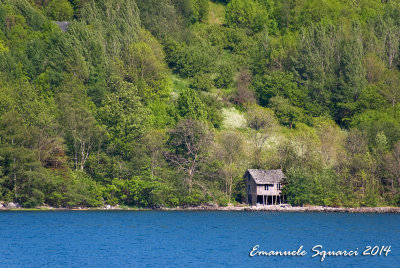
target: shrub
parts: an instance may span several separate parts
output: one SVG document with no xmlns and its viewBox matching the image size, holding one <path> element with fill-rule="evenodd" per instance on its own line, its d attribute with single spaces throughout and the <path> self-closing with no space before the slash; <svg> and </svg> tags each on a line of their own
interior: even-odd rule
<svg viewBox="0 0 400 268">
<path fill-rule="evenodd" d="M 66 0 L 52 0 L 48 5 L 46 9 L 47 11 L 47 15 L 52 19 L 56 21 L 67 21 L 71 20 L 74 12 L 73 8 L 70 3 Z"/>
<path fill-rule="evenodd" d="M 213 84 L 209 75 L 205 74 L 197 74 L 191 79 L 189 87 L 190 86 L 191 89 L 203 91 L 210 92 L 213 86 Z"/>
<path fill-rule="evenodd" d="M 216 79 L 214 81 L 215 86 L 219 88 L 228 88 L 231 84 L 233 81 L 233 68 L 228 65 L 223 65 L 218 68 L 218 75 Z"/>
</svg>

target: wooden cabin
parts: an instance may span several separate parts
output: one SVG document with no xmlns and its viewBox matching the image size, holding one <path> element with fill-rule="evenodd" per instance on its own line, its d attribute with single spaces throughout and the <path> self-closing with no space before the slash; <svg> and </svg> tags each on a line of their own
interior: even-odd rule
<svg viewBox="0 0 400 268">
<path fill-rule="evenodd" d="M 246 183 L 247 203 L 252 206 L 263 205 L 278 205 L 286 202 L 281 192 L 284 182 L 285 176 L 281 169 L 271 170 L 254 169 L 250 169 L 245 172 L 244 177 Z"/>
</svg>

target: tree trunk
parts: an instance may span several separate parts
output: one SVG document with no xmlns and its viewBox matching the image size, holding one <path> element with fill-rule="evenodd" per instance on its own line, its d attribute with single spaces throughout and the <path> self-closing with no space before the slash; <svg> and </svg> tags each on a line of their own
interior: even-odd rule
<svg viewBox="0 0 400 268">
<path fill-rule="evenodd" d="M 192 187 L 192 183 L 194 175 L 196 164 L 196 160 L 194 160 L 193 159 L 192 164 L 188 171 L 189 175 L 188 179 L 189 193 L 191 193 Z"/>
<path fill-rule="evenodd" d="M 228 198 L 229 202 L 231 202 L 232 188 L 233 181 L 232 176 L 233 175 L 230 175 L 229 182 L 229 197 Z"/>
<path fill-rule="evenodd" d="M 14 190 L 14 196 L 16 200 L 17 198 L 17 186 L 16 169 L 16 158 L 14 152 L 14 139 L 12 139 L 12 144 L 13 152 L 12 156 L 13 160 L 13 174 Z"/>
<path fill-rule="evenodd" d="M 155 151 L 153 151 L 151 157 L 151 178 L 152 180 L 154 176 L 155 162 Z"/>
<path fill-rule="evenodd" d="M 78 148 L 76 142 L 75 145 L 75 170 L 78 170 Z"/>
</svg>

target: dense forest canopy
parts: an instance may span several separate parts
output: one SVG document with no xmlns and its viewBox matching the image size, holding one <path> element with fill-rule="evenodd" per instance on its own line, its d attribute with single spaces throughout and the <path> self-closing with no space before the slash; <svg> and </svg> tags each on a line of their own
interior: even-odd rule
<svg viewBox="0 0 400 268">
<path fill-rule="evenodd" d="M 192 205 L 211 202 L 223 205 L 243 201 L 245 191 L 242 176 L 247 168 L 283 169 L 289 179 L 284 191 L 292 205 L 367 206 L 400 205 L 400 0 L 213 0 L 0 0 L 0 200 L 17 202 L 28 208 L 45 204 L 57 207 L 92 207 L 116 204 L 141 207 Z M 54 22 L 67 22 L 65 32 Z"/>
</svg>

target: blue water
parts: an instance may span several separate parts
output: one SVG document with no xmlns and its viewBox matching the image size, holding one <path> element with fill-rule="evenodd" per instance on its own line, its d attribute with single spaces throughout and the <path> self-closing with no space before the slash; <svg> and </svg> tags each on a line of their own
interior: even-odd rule
<svg viewBox="0 0 400 268">
<path fill-rule="evenodd" d="M 102 212 L 71 211 L 67 212 L 0 212 L 0 267 L 228 267 L 377 267 L 400 267 L 400 214 L 294 213 L 248 212 L 134 212 L 112 211 Z M 310 249 L 316 245 L 322 245 L 324 250 L 357 250 L 360 255 L 349 257 L 338 257 L 328 256 L 322 263 L 319 257 L 310 257 L 315 253 Z M 293 251 L 303 246 L 306 256 L 248 256 L 254 245 L 259 245 L 259 249 L 265 251 Z M 388 256 L 361 256 L 366 246 L 391 246 Z"/>
</svg>

